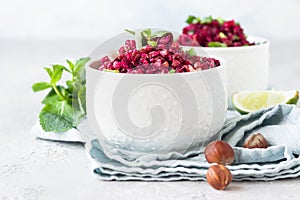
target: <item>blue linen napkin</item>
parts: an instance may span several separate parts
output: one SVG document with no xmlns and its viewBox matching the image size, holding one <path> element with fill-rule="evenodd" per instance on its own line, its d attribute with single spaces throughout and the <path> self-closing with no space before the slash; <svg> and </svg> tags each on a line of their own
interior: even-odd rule
<svg viewBox="0 0 300 200">
<path fill-rule="evenodd" d="M 264 180 L 266 181 L 287 178 L 291 178 L 300 176 L 300 109 L 292 105 L 278 105 L 278 106 L 261 110 L 247 115 L 240 115 L 236 112 L 228 111 L 227 119 L 223 129 L 218 133 L 218 138 L 226 141 L 234 147 L 235 155 L 235 161 L 233 165 L 228 166 L 233 175 L 233 180 L 237 181 L 250 180 Z M 77 141 L 85 143 L 88 154 L 92 161 L 92 169 L 99 179 L 104 180 L 126 180 L 159 181 L 196 180 L 205 180 L 205 175 L 207 170 L 210 165 L 206 161 L 203 152 L 203 148 L 194 149 L 183 154 L 175 152 L 170 152 L 167 154 L 140 154 L 116 148 L 108 144 L 103 148 L 89 127 L 86 119 L 79 125 L 78 129 L 74 129 L 65 133 L 55 134 L 56 133 L 47 134 L 36 124 L 32 129 L 32 133 L 37 137 L 50 140 L 71 141 Z M 250 135 L 258 132 L 262 133 L 271 146 L 266 149 L 246 149 L 241 147 L 245 139 Z"/>
<path fill-rule="evenodd" d="M 237 181 L 248 180 L 271 180 L 296 177 L 300 176 L 300 158 L 297 157 L 300 153 L 300 109 L 295 106 L 289 105 L 278 105 L 278 106 L 261 110 L 247 115 L 231 115 L 227 120 L 224 127 L 218 135 L 218 138 L 226 141 L 234 147 L 235 155 L 235 160 L 234 164 L 228 167 L 231 171 L 233 175 L 233 179 Z M 96 138 L 90 141 L 91 146 L 88 149 L 94 163 L 93 171 L 98 175 L 101 180 L 140 180 L 163 181 L 190 180 L 205 180 L 205 175 L 209 165 L 205 160 L 202 148 L 190 151 L 184 154 L 173 152 L 164 155 L 158 154 L 134 154 L 125 150 L 115 148 L 106 144 L 104 149 Z M 266 149 L 246 149 L 241 147 L 247 137 L 252 134 L 259 132 L 265 136 L 271 146 Z"/>
</svg>

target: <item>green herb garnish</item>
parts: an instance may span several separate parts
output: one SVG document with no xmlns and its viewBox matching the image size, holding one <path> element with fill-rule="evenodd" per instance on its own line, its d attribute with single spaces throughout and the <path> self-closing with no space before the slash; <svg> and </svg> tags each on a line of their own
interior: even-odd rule
<svg viewBox="0 0 300 200">
<path fill-rule="evenodd" d="M 115 70 L 105 69 L 103 70 L 107 72 L 120 73 L 119 70 Z"/>
<path fill-rule="evenodd" d="M 147 44 L 153 47 L 156 47 L 157 46 L 157 42 L 153 41 L 147 41 Z"/>
<path fill-rule="evenodd" d="M 194 15 L 189 15 L 187 21 L 186 19 L 186 23 L 191 24 L 200 23 L 201 21 L 202 20 L 198 17 L 192 16 Z"/>
<path fill-rule="evenodd" d="M 142 42 L 142 46 L 146 46 L 148 43 L 148 42 L 151 38 L 151 29 L 149 28 L 147 29 L 146 29 L 141 32 Z"/>
<path fill-rule="evenodd" d="M 212 16 L 209 16 L 204 18 L 201 20 L 202 25 L 203 24 L 208 24 L 212 22 L 214 20 Z"/>
<path fill-rule="evenodd" d="M 135 36 L 135 31 L 129 29 L 125 29 L 125 31 Z"/>
<path fill-rule="evenodd" d="M 74 63 L 68 60 L 67 59 L 68 67 L 61 65 L 54 64 L 49 68 L 44 68 L 48 74 L 50 78 L 49 82 L 40 82 L 33 84 L 32 89 L 35 92 L 42 91 L 48 89 L 50 89 L 49 93 L 46 96 L 42 101 L 43 107 L 39 115 L 40 124 L 46 132 L 63 132 L 68 130 L 77 126 L 79 121 L 86 115 L 86 102 L 85 71 L 84 67 L 86 63 L 91 59 L 89 58 L 81 58 Z M 65 86 L 58 84 L 62 77 L 64 71 L 71 75 L 71 79 L 66 81 Z"/>
<path fill-rule="evenodd" d="M 191 48 L 185 52 L 187 53 L 187 54 L 191 56 L 196 56 L 197 54 L 195 50 L 193 49 L 195 48 Z"/>
<path fill-rule="evenodd" d="M 169 73 L 175 73 L 176 72 L 175 69 L 171 69 L 170 71 L 169 69 Z"/>
<path fill-rule="evenodd" d="M 225 21 L 225 20 L 220 17 L 219 17 L 216 19 L 220 25 L 223 25 Z"/>
<path fill-rule="evenodd" d="M 151 45 L 152 47 L 156 47 L 157 46 L 157 42 L 153 41 L 156 40 L 154 39 L 159 37 L 160 38 L 164 36 L 166 34 L 171 32 L 165 31 L 159 31 L 152 33 L 152 30 L 149 28 L 144 30 L 141 33 L 142 42 L 142 46 Z"/>
<path fill-rule="evenodd" d="M 226 47 L 228 46 L 224 43 L 216 42 L 209 42 L 208 45 L 208 47 Z"/>
</svg>

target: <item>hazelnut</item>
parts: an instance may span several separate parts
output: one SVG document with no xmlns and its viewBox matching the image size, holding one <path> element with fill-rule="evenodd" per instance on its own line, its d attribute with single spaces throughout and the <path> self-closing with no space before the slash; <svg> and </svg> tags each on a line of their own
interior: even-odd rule
<svg viewBox="0 0 300 200">
<path fill-rule="evenodd" d="M 219 190 L 223 190 L 231 183 L 232 179 L 232 175 L 229 169 L 223 165 L 217 164 L 218 165 L 214 165 L 210 166 L 206 174 L 207 182 L 215 189 Z"/>
<path fill-rule="evenodd" d="M 205 149 L 205 155 L 207 162 L 212 163 L 216 163 L 225 165 L 228 164 L 232 164 L 234 161 L 234 151 L 232 147 L 227 143 L 223 141 L 219 140 L 220 141 L 215 141 L 207 145 L 207 146 Z"/>
<path fill-rule="evenodd" d="M 253 134 L 249 136 L 246 140 L 244 144 L 244 148 L 250 148 L 248 149 L 257 148 L 266 148 L 268 147 L 268 143 L 267 141 L 262 134 L 258 133 L 254 134 Z"/>
</svg>

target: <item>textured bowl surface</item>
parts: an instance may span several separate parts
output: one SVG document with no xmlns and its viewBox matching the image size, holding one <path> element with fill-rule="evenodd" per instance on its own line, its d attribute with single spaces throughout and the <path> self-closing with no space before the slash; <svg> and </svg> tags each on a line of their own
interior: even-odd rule
<svg viewBox="0 0 300 200">
<path fill-rule="evenodd" d="M 198 55 L 215 56 L 222 58 L 226 61 L 227 69 L 227 80 L 229 103 L 231 102 L 231 96 L 235 93 L 239 91 L 248 90 L 262 90 L 268 88 L 269 66 L 269 50 L 270 42 L 263 38 L 257 37 L 248 37 L 251 42 L 261 43 L 258 45 L 242 47 L 230 47 L 226 48 L 208 47 L 193 47 Z M 184 49 L 188 49 L 192 47 L 183 46 Z"/>
<path fill-rule="evenodd" d="M 88 117 L 90 124 L 100 140 L 113 145 L 119 148 L 140 152 L 154 152 L 163 153 L 171 151 L 183 152 L 200 145 L 204 142 L 211 139 L 212 136 L 222 128 L 225 118 L 227 105 L 226 90 L 226 69 L 223 61 L 220 67 L 203 71 L 187 73 L 163 74 L 125 74 L 99 71 L 89 66 L 86 67 L 87 79 L 87 107 Z"/>
</svg>

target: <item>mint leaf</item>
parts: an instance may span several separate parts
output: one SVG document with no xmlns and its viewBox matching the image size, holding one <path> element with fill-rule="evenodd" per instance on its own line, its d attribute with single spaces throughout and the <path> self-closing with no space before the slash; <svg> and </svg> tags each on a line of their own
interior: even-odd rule
<svg viewBox="0 0 300 200">
<path fill-rule="evenodd" d="M 190 48 L 190 49 L 186 51 L 187 54 L 191 56 L 196 56 L 197 54 L 194 48 Z"/>
<path fill-rule="evenodd" d="M 223 25 L 225 21 L 225 20 L 220 17 L 219 17 L 216 19 L 220 25 Z"/>
<path fill-rule="evenodd" d="M 40 113 L 39 117 L 40 121 L 40 124 L 45 131 L 50 132 L 63 132 L 68 130 L 76 126 L 78 122 L 82 115 L 78 111 L 73 109 L 72 106 L 65 101 L 56 101 L 55 103 L 47 104 L 44 107 Z"/>
<path fill-rule="evenodd" d="M 86 114 L 86 87 L 84 86 L 79 90 L 78 95 L 78 100 L 79 106 L 81 113 Z"/>
<path fill-rule="evenodd" d="M 171 69 L 170 71 L 169 69 L 169 73 L 175 73 L 176 72 L 175 69 Z"/>
<path fill-rule="evenodd" d="M 141 40 L 142 46 L 146 46 L 147 45 L 147 41 L 148 41 L 146 37 L 142 34 L 141 35 Z"/>
<path fill-rule="evenodd" d="M 224 43 L 216 42 L 209 42 L 208 45 L 208 47 L 226 47 L 228 46 Z"/>
<path fill-rule="evenodd" d="M 73 90 L 74 81 L 70 80 L 67 80 L 66 83 L 67 86 L 69 91 L 72 92 Z"/>
<path fill-rule="evenodd" d="M 211 23 L 213 20 L 212 16 L 208 16 L 208 17 L 202 19 L 201 23 L 202 21 L 202 25 L 203 24 Z"/>
<path fill-rule="evenodd" d="M 42 101 L 45 106 L 41 111 L 39 117 L 41 126 L 45 131 L 58 132 L 63 132 L 77 126 L 80 119 L 86 115 L 86 90 L 85 86 L 86 82 L 85 74 L 85 70 L 84 66 L 91 58 L 82 58 L 77 60 L 75 64 L 68 60 L 67 61 L 69 67 L 67 69 L 65 66 L 57 64 L 52 65 L 52 69 L 50 68 L 44 68 L 47 72 L 51 79 L 50 83 L 44 82 L 35 83 L 31 88 L 35 91 L 40 91 L 51 87 L 50 91 Z M 64 71 L 70 72 L 72 76 L 72 79 L 66 81 L 67 88 L 61 85 L 58 85 L 58 83 L 61 79 Z"/>
<path fill-rule="evenodd" d="M 64 100 L 59 96 L 58 96 L 54 90 L 53 88 L 46 96 L 42 101 L 42 104 L 49 104 L 54 103 L 60 100 Z M 62 86 L 57 86 L 58 91 L 62 94 L 65 95 L 66 93 L 66 89 Z"/>
<path fill-rule="evenodd" d="M 52 77 L 51 82 L 51 84 L 55 85 L 60 79 L 61 79 L 64 67 L 65 66 L 57 65 L 52 65 L 53 69 Z"/>
<path fill-rule="evenodd" d="M 87 58 L 82 58 L 76 61 L 74 68 L 74 75 L 76 76 L 77 74 L 85 65 L 90 59 L 89 57 L 85 57 Z"/>
<path fill-rule="evenodd" d="M 44 69 L 46 70 L 50 78 L 51 79 L 52 79 L 52 75 L 53 73 L 51 69 L 46 67 Z"/>
<path fill-rule="evenodd" d="M 165 31 L 158 31 L 154 33 L 150 36 L 150 40 L 151 39 L 158 37 L 162 37 L 166 34 L 171 32 Z"/>
<path fill-rule="evenodd" d="M 66 60 L 68 64 L 71 71 L 74 71 L 75 66 L 70 60 Z"/>
<path fill-rule="evenodd" d="M 125 31 L 135 36 L 135 32 L 131 30 L 127 29 L 125 29 Z"/>
<path fill-rule="evenodd" d="M 71 103 L 73 107 L 79 110 L 81 110 L 78 100 L 78 94 L 81 88 L 84 87 L 85 87 L 78 79 L 72 83 L 71 99 Z M 69 91 L 69 88 L 68 89 Z"/>
<path fill-rule="evenodd" d="M 197 19 L 195 16 L 191 15 L 189 15 L 186 21 L 186 23 L 190 24 L 194 23 Z"/>
<path fill-rule="evenodd" d="M 151 34 L 152 32 L 150 28 L 143 30 L 141 33 L 148 38 L 152 37 L 151 36 Z"/>
<path fill-rule="evenodd" d="M 51 87 L 51 85 L 47 82 L 40 82 L 36 83 L 32 85 L 32 90 L 35 92 L 41 91 L 47 89 Z"/>
<path fill-rule="evenodd" d="M 151 29 L 146 29 L 141 32 L 141 38 L 142 46 L 150 45 L 154 47 L 158 46 L 157 45 L 157 42 L 159 38 L 163 37 L 165 35 L 171 33 L 167 31 L 159 31 L 152 33 Z"/>
<path fill-rule="evenodd" d="M 76 88 L 73 88 L 73 93 L 74 95 L 74 91 L 76 94 L 80 88 L 86 84 L 86 74 L 84 66 L 85 66 L 85 63 L 78 68 L 76 72 L 73 76 L 73 87 L 76 85 Z M 68 82 L 67 84 L 69 84 Z"/>
<path fill-rule="evenodd" d="M 57 101 L 61 100 L 61 98 L 56 94 L 54 90 L 51 90 L 47 95 L 42 101 L 42 104 L 50 104 Z"/>
<path fill-rule="evenodd" d="M 41 111 L 39 116 L 40 120 L 40 124 L 45 131 L 50 132 L 63 132 L 68 130 L 72 128 L 73 127 L 72 110 L 69 106 L 65 101 L 61 102 L 57 101 L 56 103 L 50 104 L 46 104 L 42 110 Z"/>
<path fill-rule="evenodd" d="M 81 62 L 80 66 L 81 67 L 75 70 L 79 70 L 75 75 L 73 78 L 74 81 L 72 82 L 67 82 L 68 88 L 69 89 L 67 90 L 72 89 L 72 103 L 73 107 L 80 111 L 82 114 L 86 114 L 86 113 L 85 87 L 86 82 L 85 71 L 84 65 L 91 59 L 89 58 L 83 58 L 85 59 L 80 59 Z"/>
<path fill-rule="evenodd" d="M 186 23 L 191 24 L 195 24 L 200 23 L 203 21 L 198 17 L 196 17 L 192 15 L 189 15 L 189 16 L 186 21 Z"/>
<path fill-rule="evenodd" d="M 147 41 L 147 44 L 151 45 L 152 47 L 156 47 L 157 45 L 158 44 L 154 41 Z"/>
<path fill-rule="evenodd" d="M 146 29 L 141 32 L 142 41 L 140 42 L 142 42 L 142 46 L 146 46 L 148 44 L 147 41 L 149 41 L 151 37 L 151 29 L 149 28 L 147 29 Z"/>
</svg>

